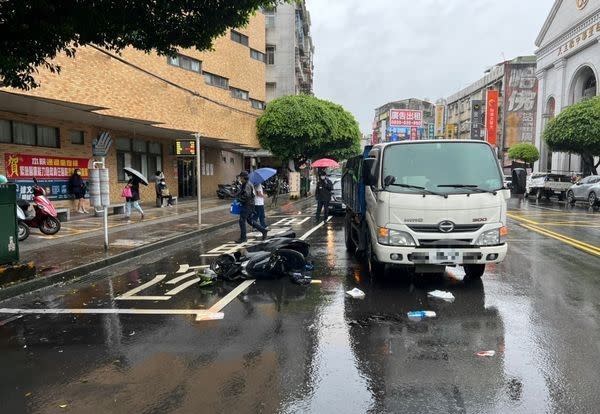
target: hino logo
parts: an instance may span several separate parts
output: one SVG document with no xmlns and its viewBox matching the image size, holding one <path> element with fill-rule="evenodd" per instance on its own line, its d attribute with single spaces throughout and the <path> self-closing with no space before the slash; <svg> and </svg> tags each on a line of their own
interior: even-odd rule
<svg viewBox="0 0 600 414">
<path fill-rule="evenodd" d="M 443 221 L 439 223 L 438 227 L 440 231 L 444 233 L 448 233 L 453 231 L 455 227 L 454 223 L 450 221 Z"/>
</svg>

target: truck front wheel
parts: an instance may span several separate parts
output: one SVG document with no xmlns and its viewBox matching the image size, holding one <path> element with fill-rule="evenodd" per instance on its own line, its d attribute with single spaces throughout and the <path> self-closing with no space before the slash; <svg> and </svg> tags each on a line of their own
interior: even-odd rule
<svg viewBox="0 0 600 414">
<path fill-rule="evenodd" d="M 485 264 L 469 264 L 463 266 L 465 271 L 465 279 L 470 280 L 476 280 L 480 279 L 483 275 L 485 271 Z"/>
<path fill-rule="evenodd" d="M 385 272 L 385 264 L 378 261 L 372 249 L 370 237 L 367 241 L 367 247 L 365 257 L 367 264 L 369 272 L 372 278 L 375 278 L 383 276 Z"/>
<path fill-rule="evenodd" d="M 352 238 L 352 226 L 351 217 L 348 215 L 346 215 L 344 223 L 344 228 L 345 244 L 347 251 L 348 251 L 354 254 L 356 251 L 356 246 Z"/>
</svg>

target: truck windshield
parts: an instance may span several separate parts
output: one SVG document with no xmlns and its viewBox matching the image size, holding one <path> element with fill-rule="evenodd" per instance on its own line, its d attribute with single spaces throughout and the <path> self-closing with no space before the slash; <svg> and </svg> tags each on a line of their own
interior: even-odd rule
<svg viewBox="0 0 600 414">
<path fill-rule="evenodd" d="M 395 183 L 421 187 L 429 191 L 442 192 L 450 194 L 473 193 L 473 188 L 488 191 L 495 191 L 503 188 L 503 179 L 494 153 L 488 145 L 475 142 L 471 143 L 443 141 L 438 142 L 391 145 L 385 149 L 383 157 L 383 177 L 391 176 L 395 177 Z M 416 189 L 395 185 L 387 188 L 388 191 L 399 193 L 420 193 Z"/>
</svg>

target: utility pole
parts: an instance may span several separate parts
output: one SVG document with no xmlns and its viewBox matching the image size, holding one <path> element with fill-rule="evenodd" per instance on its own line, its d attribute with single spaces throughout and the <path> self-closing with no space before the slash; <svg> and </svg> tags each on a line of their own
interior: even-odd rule
<svg viewBox="0 0 600 414">
<path fill-rule="evenodd" d="M 195 138 L 196 164 L 197 186 L 197 215 L 198 227 L 200 228 L 202 223 L 201 214 L 201 162 L 200 141 L 201 133 L 195 133 L 191 135 Z"/>
</svg>

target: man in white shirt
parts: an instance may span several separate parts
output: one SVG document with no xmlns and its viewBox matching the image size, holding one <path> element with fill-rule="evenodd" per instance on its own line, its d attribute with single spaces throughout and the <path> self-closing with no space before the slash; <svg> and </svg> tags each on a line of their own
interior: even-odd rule
<svg viewBox="0 0 600 414">
<path fill-rule="evenodd" d="M 254 185 L 255 195 L 255 211 L 256 217 L 262 227 L 268 227 L 265 223 L 265 209 L 264 205 L 265 205 L 264 193 L 263 188 L 261 184 Z"/>
</svg>

